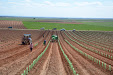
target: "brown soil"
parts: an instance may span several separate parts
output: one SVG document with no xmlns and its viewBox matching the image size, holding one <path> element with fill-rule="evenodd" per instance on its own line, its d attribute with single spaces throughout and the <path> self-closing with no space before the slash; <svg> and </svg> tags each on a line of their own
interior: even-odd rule
<svg viewBox="0 0 113 75">
<path fill-rule="evenodd" d="M 4 28 L 13 27 L 15 29 L 26 29 L 23 24 L 22 21 L 12 21 L 0 20 L 0 28 Z"/>
<path fill-rule="evenodd" d="M 68 57 L 72 63 L 74 68 L 79 75 L 112 75 L 113 73 L 109 71 L 89 60 L 82 55 L 80 54 L 76 51 L 64 41 L 64 39 L 68 40 L 72 45 L 81 50 L 91 55 L 96 58 L 100 59 L 102 61 L 106 62 L 106 64 L 113 65 L 113 60 L 111 60 L 107 58 L 94 53 L 80 46 L 76 43 L 71 41 L 64 33 L 65 32 L 56 31 L 52 31 L 46 30 L 48 31 L 32 30 L 2 30 L 1 28 L 0 33 L 0 75 L 19 75 L 24 72 L 24 71 L 33 61 L 35 59 L 40 55 L 42 51 L 46 48 L 47 44 L 44 47 L 43 42 L 45 39 L 47 42 L 48 43 L 50 41 L 51 37 L 51 35 L 55 34 L 58 35 L 59 40 L 63 49 L 65 53 Z M 28 75 L 73 75 L 73 73 L 67 61 L 63 55 L 59 46 L 58 42 L 50 42 L 50 44 L 46 52 L 45 53 L 38 62 L 29 73 Z M 28 33 L 32 35 L 33 43 L 34 46 L 37 42 L 39 44 L 35 47 L 34 47 L 32 52 L 30 51 L 29 46 L 30 45 L 21 45 L 21 39 L 23 35 L 24 34 L 28 34 Z M 90 48 L 97 49 L 95 48 L 85 44 L 84 43 L 77 40 L 76 41 Z M 70 36 L 71 38 L 75 40 L 73 37 Z M 111 54 L 105 51 L 103 51 L 103 52 L 104 52 Z M 96 49 L 100 51 L 102 50 Z M 67 32 L 66 33 L 69 35 Z M 43 37 L 44 34 L 44 39 Z M 89 35 L 91 35 L 90 33 Z"/>
<path fill-rule="evenodd" d="M 72 22 L 68 21 L 56 20 L 40 20 L 35 22 L 42 22 L 53 23 L 57 23 L 70 24 L 83 24 L 75 21 L 70 21 Z"/>
</svg>

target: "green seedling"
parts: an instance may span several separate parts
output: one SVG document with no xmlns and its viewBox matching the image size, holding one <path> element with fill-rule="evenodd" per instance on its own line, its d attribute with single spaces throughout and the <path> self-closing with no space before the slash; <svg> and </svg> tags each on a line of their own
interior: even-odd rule
<svg viewBox="0 0 113 75">
<path fill-rule="evenodd" d="M 97 65 L 98 63 L 98 58 L 97 60 Z"/>
<path fill-rule="evenodd" d="M 107 58 L 107 53 L 106 56 Z"/>
<path fill-rule="evenodd" d="M 26 74 L 28 74 L 28 66 L 26 69 Z"/>
<path fill-rule="evenodd" d="M 99 66 L 100 64 L 100 59 L 99 61 Z"/>
<path fill-rule="evenodd" d="M 102 63 L 102 68 L 103 66 L 103 61 Z"/>
<path fill-rule="evenodd" d="M 109 71 L 111 71 L 111 65 L 109 65 Z"/>
<path fill-rule="evenodd" d="M 29 65 L 29 73 L 31 69 L 31 65 Z"/>
<path fill-rule="evenodd" d="M 106 70 L 106 63 L 104 63 L 105 68 Z"/>
<path fill-rule="evenodd" d="M 23 73 L 20 75 L 25 75 Z"/>
<path fill-rule="evenodd" d="M 24 69 L 24 75 L 26 75 L 26 71 Z"/>
</svg>

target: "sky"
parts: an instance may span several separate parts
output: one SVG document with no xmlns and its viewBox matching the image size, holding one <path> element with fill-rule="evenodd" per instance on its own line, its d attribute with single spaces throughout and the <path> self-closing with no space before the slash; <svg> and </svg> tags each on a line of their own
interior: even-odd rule
<svg viewBox="0 0 113 75">
<path fill-rule="evenodd" d="M 113 0 L 0 0 L 0 16 L 25 16 L 42 17 L 55 17 L 72 18 L 113 18 Z"/>
</svg>

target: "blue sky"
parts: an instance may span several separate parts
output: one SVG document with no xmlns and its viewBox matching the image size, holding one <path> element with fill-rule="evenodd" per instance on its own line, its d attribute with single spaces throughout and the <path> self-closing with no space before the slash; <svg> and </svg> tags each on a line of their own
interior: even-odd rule
<svg viewBox="0 0 113 75">
<path fill-rule="evenodd" d="M 113 18 L 113 0 L 0 0 L 0 16 L 28 16 L 45 17 L 61 17 L 78 18 Z"/>
</svg>

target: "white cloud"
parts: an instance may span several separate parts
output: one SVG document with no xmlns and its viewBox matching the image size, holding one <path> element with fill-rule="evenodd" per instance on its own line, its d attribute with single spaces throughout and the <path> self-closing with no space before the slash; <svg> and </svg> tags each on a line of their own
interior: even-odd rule
<svg viewBox="0 0 113 75">
<path fill-rule="evenodd" d="M 68 3 L 66 3 L 60 2 L 62 3 L 57 3 L 54 5 L 59 6 L 65 6 L 63 7 L 67 6 L 70 6 L 72 4 Z"/>
<path fill-rule="evenodd" d="M 84 7 L 85 6 L 87 7 L 87 6 L 99 6 L 99 7 L 106 7 L 106 5 L 101 3 L 101 2 L 76 2 L 71 4 L 71 3 L 66 3 L 66 2 L 56 2 L 56 3 L 50 1 L 45 1 L 40 3 L 40 2 L 31 1 L 31 0 L 25 0 L 20 2 L 14 2 L 12 1 L 12 2 L 10 1 L 10 2 L 8 2 L 8 4 L 15 5 L 19 7 L 19 6 L 23 6 L 23 7 L 69 7 L 70 8 L 70 7 L 75 7 L 76 6 L 76 8 L 81 7 L 81 6 Z M 26 1 L 26 2 L 25 2 Z"/>
<path fill-rule="evenodd" d="M 44 4 L 50 6 L 59 7 L 63 7 L 70 6 L 72 4 L 61 2 L 53 3 L 49 1 L 45 1 Z"/>
<path fill-rule="evenodd" d="M 70 3 L 60 2 L 54 3 L 49 1 L 45 1 L 41 3 L 32 1 L 30 0 L 23 0 L 25 1 L 18 2 L 14 2 L 12 1 L 11 3 L 11 1 L 7 3 L 9 4 L 18 6 L 21 5 L 25 7 L 67 7 L 72 5 Z"/>
<path fill-rule="evenodd" d="M 44 4 L 47 5 L 51 6 L 55 6 L 55 4 L 53 4 L 53 3 L 49 1 L 45 1 Z"/>
<path fill-rule="evenodd" d="M 21 5 L 27 6 L 25 5 L 29 3 L 21 3 L 17 2 L 19 3 L 15 2 L 9 2 L 7 3 L 12 5 L 12 7 L 15 6 L 23 6 Z"/>
<path fill-rule="evenodd" d="M 25 0 L 25 2 L 31 2 L 31 0 Z"/>
<path fill-rule="evenodd" d="M 34 6 L 30 5 L 32 4 L 28 2 L 8 2 L 9 5 L 10 3 L 9 7 L 14 8 L 21 8 L 19 7 L 24 8 L 30 7 L 29 8 Z"/>
<path fill-rule="evenodd" d="M 97 5 L 101 6 L 103 4 L 100 2 L 75 2 L 74 4 L 78 6 L 89 6 L 94 5 L 99 6 Z"/>
<path fill-rule="evenodd" d="M 17 2 L 8 2 L 8 4 L 17 4 Z"/>
</svg>

